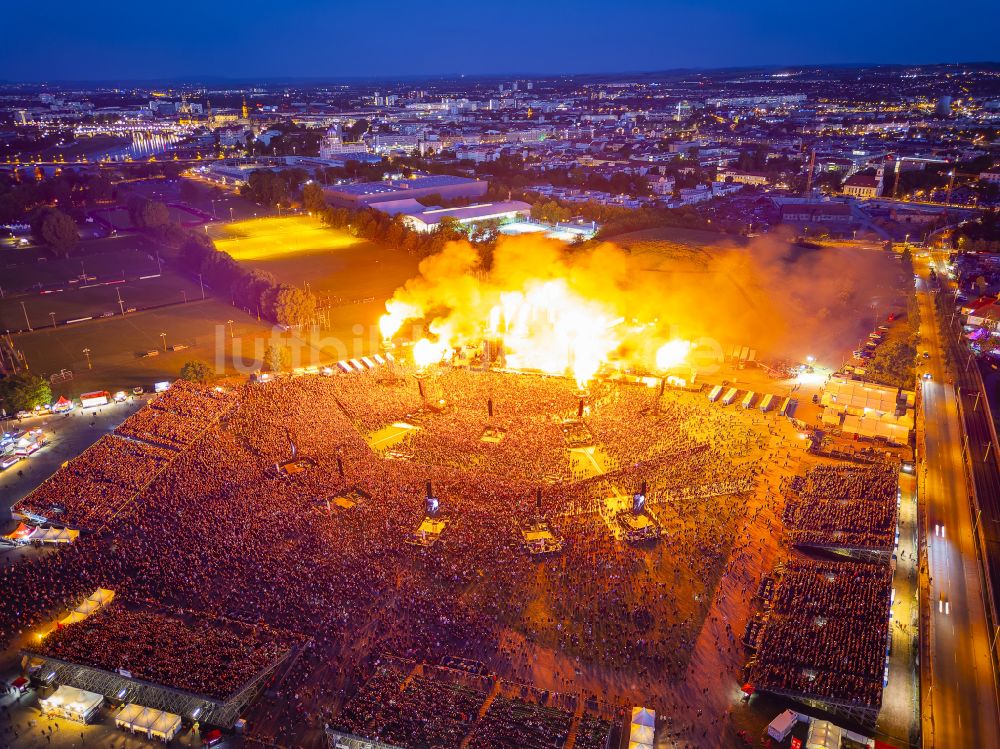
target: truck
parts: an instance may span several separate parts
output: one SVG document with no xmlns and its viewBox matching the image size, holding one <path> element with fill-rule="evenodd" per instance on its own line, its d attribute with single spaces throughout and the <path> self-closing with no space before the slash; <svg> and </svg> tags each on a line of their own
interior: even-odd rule
<svg viewBox="0 0 1000 749">
<path fill-rule="evenodd" d="M 772 409 L 775 399 L 773 394 L 765 394 L 760 403 L 759 408 L 761 412 L 766 413 Z"/>
<path fill-rule="evenodd" d="M 81 404 L 84 408 L 96 407 L 106 405 L 110 402 L 110 393 L 107 391 L 96 391 L 92 392 L 84 393 L 80 396 Z"/>
<path fill-rule="evenodd" d="M 779 411 L 779 415 L 787 417 L 791 417 L 795 407 L 796 401 L 790 397 L 786 397 L 783 401 Z"/>
<path fill-rule="evenodd" d="M 742 401 L 741 406 L 744 409 L 750 409 L 753 405 L 756 398 L 756 395 L 754 391 L 747 391 Z"/>
<path fill-rule="evenodd" d="M 738 393 L 738 389 L 732 386 L 725 394 L 721 401 L 723 406 L 727 406 L 732 404 L 735 400 Z"/>
<path fill-rule="evenodd" d="M 720 397 L 722 393 L 722 385 L 715 385 L 710 391 L 708 395 L 708 400 L 713 403 L 717 401 Z"/>
</svg>

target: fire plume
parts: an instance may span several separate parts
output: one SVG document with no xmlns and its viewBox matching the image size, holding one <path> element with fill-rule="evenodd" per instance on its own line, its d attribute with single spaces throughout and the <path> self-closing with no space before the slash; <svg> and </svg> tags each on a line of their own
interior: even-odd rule
<svg viewBox="0 0 1000 749">
<path fill-rule="evenodd" d="M 420 264 L 420 274 L 395 293 L 379 323 L 383 339 L 392 339 L 408 321 L 424 323 L 432 336 L 420 338 L 413 348 L 414 360 L 420 368 L 441 361 L 452 350 L 489 341 L 501 343 L 508 367 L 572 376 L 583 386 L 607 364 L 665 369 L 683 364 L 692 345 L 676 338 L 658 322 L 645 321 L 654 308 L 654 294 L 643 288 L 633 261 L 619 248 L 605 244 L 589 250 L 572 250 L 559 242 L 520 237 L 502 240 L 496 250 L 491 272 L 482 271 L 479 253 L 467 243 L 455 242 Z"/>
</svg>

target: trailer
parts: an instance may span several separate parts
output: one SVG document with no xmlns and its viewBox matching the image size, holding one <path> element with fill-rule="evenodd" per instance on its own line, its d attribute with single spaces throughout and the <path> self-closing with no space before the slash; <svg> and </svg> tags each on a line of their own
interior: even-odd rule
<svg viewBox="0 0 1000 749">
<path fill-rule="evenodd" d="M 787 417 L 792 417 L 796 403 L 797 402 L 790 397 L 786 397 L 783 401 L 779 411 L 779 415 Z"/>
<path fill-rule="evenodd" d="M 756 393 L 753 391 L 747 391 L 742 401 L 741 406 L 744 409 L 750 409 L 753 405 L 756 398 Z"/>
<path fill-rule="evenodd" d="M 775 399 L 773 394 L 765 394 L 759 405 L 760 412 L 766 413 L 770 411 L 774 404 Z"/>
<path fill-rule="evenodd" d="M 732 386 L 726 393 L 722 399 L 721 403 L 725 406 L 731 405 L 735 400 L 738 393 L 738 389 Z"/>
<path fill-rule="evenodd" d="M 717 401 L 720 397 L 723 389 L 721 385 L 717 385 L 712 388 L 708 395 L 708 400 L 713 403 Z"/>
<path fill-rule="evenodd" d="M 110 393 L 107 391 L 96 391 L 92 392 L 84 393 L 80 396 L 82 407 L 89 408 L 107 405 L 110 401 Z"/>
</svg>

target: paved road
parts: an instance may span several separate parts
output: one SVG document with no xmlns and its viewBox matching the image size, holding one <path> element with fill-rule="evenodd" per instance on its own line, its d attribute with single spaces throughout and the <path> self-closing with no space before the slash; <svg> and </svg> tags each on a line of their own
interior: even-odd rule
<svg viewBox="0 0 1000 749">
<path fill-rule="evenodd" d="M 946 381 L 941 351 L 947 344 L 942 340 L 935 317 L 926 261 L 916 261 L 922 322 L 920 351 L 929 351 L 930 357 L 919 371 L 931 373 L 933 380 L 922 380 L 926 456 L 921 466 L 926 513 L 930 591 L 930 715 L 925 716 L 925 747 L 1000 747 L 1000 721 L 997 710 L 994 675 L 989 655 L 990 644 L 983 601 L 983 587 L 973 539 L 973 520 L 962 454 L 964 440 L 953 383 Z"/>
</svg>

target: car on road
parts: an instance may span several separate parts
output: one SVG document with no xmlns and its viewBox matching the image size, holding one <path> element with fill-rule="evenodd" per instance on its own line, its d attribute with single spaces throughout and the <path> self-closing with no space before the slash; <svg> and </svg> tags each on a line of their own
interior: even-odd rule
<svg viewBox="0 0 1000 749">
<path fill-rule="evenodd" d="M 932 380 L 932 376 L 930 372 L 925 372 L 923 375 L 923 379 L 928 381 Z"/>
<path fill-rule="evenodd" d="M 922 355 L 924 359 L 928 359 L 930 358 L 930 354 L 929 351 L 924 351 Z"/>
</svg>

